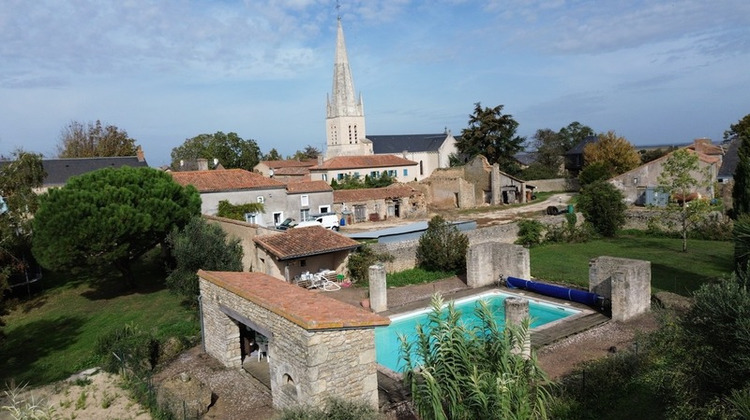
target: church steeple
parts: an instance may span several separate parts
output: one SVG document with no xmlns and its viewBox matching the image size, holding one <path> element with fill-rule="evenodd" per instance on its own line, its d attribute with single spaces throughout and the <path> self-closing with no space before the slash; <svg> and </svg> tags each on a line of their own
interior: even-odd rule
<svg viewBox="0 0 750 420">
<path fill-rule="evenodd" d="M 327 158 L 344 155 L 354 155 L 371 154 L 371 146 L 366 139 L 365 128 L 364 108 L 361 94 L 358 99 L 355 94 L 354 86 L 348 59 L 340 15 L 337 20 L 337 36 L 333 78 L 332 94 L 327 97 L 327 149 L 326 154 Z"/>
</svg>

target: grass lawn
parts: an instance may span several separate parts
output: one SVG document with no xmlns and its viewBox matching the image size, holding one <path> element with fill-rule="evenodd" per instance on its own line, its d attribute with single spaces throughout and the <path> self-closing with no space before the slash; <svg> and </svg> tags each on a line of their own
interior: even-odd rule
<svg viewBox="0 0 750 420">
<path fill-rule="evenodd" d="M 7 325 L 4 329 L 7 336 L 0 344 L 0 358 L 2 365 L 0 372 L 0 384 L 6 384 L 13 378 L 17 384 L 28 382 L 32 385 L 40 385 L 63 379 L 80 370 L 93 366 L 92 350 L 98 337 L 127 323 L 132 323 L 147 331 L 153 331 L 160 338 L 171 336 L 199 336 L 197 310 L 184 306 L 182 298 L 171 293 L 163 287 L 163 274 L 155 258 L 136 268 L 137 288 L 130 291 L 120 278 L 108 279 L 92 285 L 80 278 L 45 272 L 44 284 L 47 290 L 42 294 L 18 305 L 5 319 Z"/>
<path fill-rule="evenodd" d="M 688 240 L 687 252 L 681 252 L 682 244 L 680 239 L 628 236 L 624 235 L 616 238 L 596 240 L 578 244 L 554 244 L 535 247 L 530 250 L 531 275 L 539 279 L 588 287 L 589 260 L 599 256 L 610 256 L 646 260 L 651 261 L 652 289 L 672 292 L 687 296 L 708 279 L 717 278 L 730 273 L 733 268 L 733 242 Z"/>
</svg>

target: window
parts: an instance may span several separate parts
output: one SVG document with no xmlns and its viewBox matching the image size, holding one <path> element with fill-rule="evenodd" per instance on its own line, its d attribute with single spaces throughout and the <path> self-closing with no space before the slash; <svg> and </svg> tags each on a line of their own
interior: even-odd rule
<svg viewBox="0 0 750 420">
<path fill-rule="evenodd" d="M 403 175 L 404 177 L 408 177 L 408 169 L 403 169 Z"/>
<path fill-rule="evenodd" d="M 307 221 L 310 217 L 310 210 L 308 209 L 303 209 L 301 210 L 300 211 L 300 221 Z"/>
<path fill-rule="evenodd" d="M 309 196 L 305 194 L 306 195 L 301 195 L 301 206 L 308 206 L 309 204 Z"/>
<path fill-rule="evenodd" d="M 304 259 L 300 260 L 300 267 L 306 267 L 307 263 L 306 265 L 306 261 L 307 260 Z"/>
<path fill-rule="evenodd" d="M 258 196 L 256 199 L 257 203 L 262 204 L 264 204 L 265 200 L 263 196 Z"/>
<path fill-rule="evenodd" d="M 328 180 L 328 174 L 322 174 L 322 180 L 327 182 Z"/>
<path fill-rule="evenodd" d="M 424 175 L 423 165 L 423 161 L 420 161 L 419 164 L 420 175 Z"/>
<path fill-rule="evenodd" d="M 370 177 L 372 178 L 376 178 L 379 177 L 379 172 L 377 171 L 371 171 L 370 173 Z"/>
<path fill-rule="evenodd" d="M 248 223 L 257 224 L 257 213 L 245 213 L 244 218 L 245 216 L 245 221 Z"/>
<path fill-rule="evenodd" d="M 337 173 L 337 178 L 339 181 L 344 179 L 344 175 L 343 173 L 339 173 L 338 175 Z"/>
<path fill-rule="evenodd" d="M 321 214 L 330 212 L 330 207 L 328 206 L 319 206 L 319 213 L 321 213 Z"/>
<path fill-rule="evenodd" d="M 359 179 L 360 177 L 360 173 L 358 172 L 354 172 L 353 177 L 355 179 Z"/>
<path fill-rule="evenodd" d="M 388 175 L 391 177 L 396 177 L 397 175 L 397 171 L 395 170 L 388 170 Z"/>
</svg>

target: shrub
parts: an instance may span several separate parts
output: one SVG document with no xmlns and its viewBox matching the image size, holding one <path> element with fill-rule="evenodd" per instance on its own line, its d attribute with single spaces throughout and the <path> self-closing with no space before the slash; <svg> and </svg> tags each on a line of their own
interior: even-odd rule
<svg viewBox="0 0 750 420">
<path fill-rule="evenodd" d="M 167 238 L 167 242 L 171 249 L 175 262 L 175 266 L 166 279 L 168 286 L 174 291 L 191 298 L 197 296 L 199 292 L 197 271 L 200 269 L 226 271 L 241 271 L 243 251 L 238 238 L 227 240 L 225 232 L 217 224 L 210 224 L 200 217 L 195 217 L 181 231 L 173 230 Z"/>
<path fill-rule="evenodd" d="M 122 327 L 98 338 L 93 352 L 99 359 L 103 369 L 112 373 L 119 373 L 124 369 L 133 371 L 137 373 L 151 371 L 155 366 L 158 359 L 159 343 L 152 335 L 141 330 L 133 324 L 127 324 Z"/>
<path fill-rule="evenodd" d="M 588 185 L 582 189 L 578 199 L 578 207 L 583 214 L 587 221 L 591 223 L 595 230 L 600 234 L 607 237 L 615 236 L 616 232 L 625 224 L 625 211 L 627 207 L 623 201 L 623 195 L 616 187 L 605 181 L 598 181 Z"/>
<path fill-rule="evenodd" d="M 368 282 L 369 267 L 379 262 L 384 262 L 393 261 L 394 257 L 387 253 L 379 253 L 374 251 L 369 245 L 363 244 L 357 251 L 349 255 L 347 266 L 347 271 L 352 282 Z"/>
<path fill-rule="evenodd" d="M 324 409 L 305 407 L 287 408 L 282 410 L 279 420 L 374 420 L 378 419 L 378 412 L 365 402 L 355 401 L 347 401 L 337 397 L 332 397 L 327 400 Z"/>
<path fill-rule="evenodd" d="M 515 243 L 526 247 L 530 247 L 536 245 L 541 244 L 544 237 L 545 226 L 537 220 L 531 219 L 525 219 L 518 222 L 519 231 L 518 232 L 518 237 Z"/>
<path fill-rule="evenodd" d="M 459 231 L 457 227 L 445 220 L 440 216 L 435 216 L 429 222 L 426 230 L 419 239 L 419 243 L 416 254 L 417 264 L 427 270 L 434 271 L 465 272 L 466 266 L 466 254 L 468 247 L 468 237 Z"/>
</svg>

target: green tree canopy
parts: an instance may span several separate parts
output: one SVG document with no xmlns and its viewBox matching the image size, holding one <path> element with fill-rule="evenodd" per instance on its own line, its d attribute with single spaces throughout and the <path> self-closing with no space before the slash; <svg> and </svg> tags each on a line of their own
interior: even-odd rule
<svg viewBox="0 0 750 420">
<path fill-rule="evenodd" d="M 520 169 L 513 156 L 523 150 L 524 138 L 516 135 L 518 124 L 511 115 L 502 113 L 503 105 L 499 105 L 493 108 L 486 107 L 482 108 L 481 104 L 477 101 L 473 114 L 469 116 L 469 126 L 462 130 L 461 137 L 457 142 L 456 146 L 463 158 L 467 161 L 480 154 L 486 157 L 490 164 L 498 163 L 502 171 L 514 175 L 520 173 Z"/>
<path fill-rule="evenodd" d="M 618 175 L 633 169 L 639 166 L 641 161 L 640 156 L 633 145 L 623 137 L 619 136 L 613 131 L 600 134 L 598 141 L 586 145 L 584 149 L 584 159 L 585 165 L 602 162 L 610 168 L 613 175 Z"/>
<path fill-rule="evenodd" d="M 291 159 L 301 161 L 316 159 L 323 153 L 320 150 L 311 145 L 307 145 L 303 150 L 297 150 L 293 156 L 288 158 Z"/>
<path fill-rule="evenodd" d="M 51 270 L 75 271 L 86 268 L 105 268 L 113 266 L 122 273 L 132 287 L 134 283 L 131 271 L 131 263 L 158 244 L 163 243 L 168 233 L 175 227 L 180 228 L 200 212 L 201 202 L 197 191 L 193 186 L 183 187 L 176 183 L 168 173 L 149 168 L 122 167 L 118 169 L 107 168 L 71 178 L 65 186 L 51 190 L 42 196 L 40 205 L 33 222 L 33 253 L 42 266 Z"/>
<path fill-rule="evenodd" d="M 685 149 L 678 149 L 669 156 L 664 163 L 658 178 L 659 185 L 670 194 L 671 199 L 665 209 L 668 214 L 678 214 L 683 242 L 682 252 L 687 251 L 687 233 L 690 227 L 703 220 L 710 208 L 705 200 L 693 200 L 687 203 L 687 199 L 694 193 L 700 193 L 711 185 L 707 168 L 701 168 L 698 155 Z"/>
<path fill-rule="evenodd" d="M 724 138 L 728 140 L 739 141 L 738 154 L 738 163 L 733 176 L 734 183 L 732 192 L 733 204 L 733 217 L 737 218 L 744 214 L 750 214 L 750 114 L 748 114 L 736 124 L 732 124 L 729 130 L 724 133 Z"/>
<path fill-rule="evenodd" d="M 62 130 L 58 147 L 58 154 L 60 158 L 112 157 L 121 156 L 135 156 L 137 152 L 136 140 L 129 137 L 127 132 L 113 125 L 107 125 L 103 127 L 98 119 L 96 122 L 84 124 L 74 120 Z"/>
<path fill-rule="evenodd" d="M 272 148 L 267 154 L 263 155 L 261 160 L 266 161 L 272 161 L 283 160 L 283 158 L 279 152 L 274 148 Z"/>
<path fill-rule="evenodd" d="M 558 135 L 564 153 L 573 148 L 587 137 L 595 135 L 594 131 L 590 126 L 583 125 L 577 121 L 574 121 L 567 126 L 560 129 Z"/>
<path fill-rule="evenodd" d="M 537 130 L 533 137 L 533 146 L 536 151 L 536 161 L 537 171 L 546 171 L 544 178 L 552 178 L 558 175 L 559 170 L 563 162 L 563 156 L 566 151 L 562 142 L 561 136 L 557 133 L 548 128 Z"/>
<path fill-rule="evenodd" d="M 259 163 L 261 155 L 260 150 L 254 139 L 243 139 L 233 132 L 226 134 L 219 131 L 213 134 L 201 134 L 195 137 L 187 139 L 181 146 L 172 149 L 171 156 L 172 160 L 171 165 L 173 169 L 179 170 L 183 162 L 182 169 L 195 170 L 198 166 L 192 167 L 198 159 L 207 159 L 212 165 L 215 158 L 225 169 L 239 168 L 251 171 Z"/>
<path fill-rule="evenodd" d="M 608 182 L 599 180 L 592 183 L 582 188 L 578 198 L 577 207 L 585 217 L 586 221 L 590 223 L 598 233 L 604 236 L 609 237 L 615 236 L 616 232 L 625 224 L 625 211 L 627 207 L 623 201 L 624 197 L 621 191 Z"/>
<path fill-rule="evenodd" d="M 242 271 L 242 262 L 243 250 L 238 238 L 229 238 L 219 225 L 207 223 L 202 217 L 193 217 L 190 221 L 182 230 L 174 229 L 167 238 L 167 243 L 171 249 L 171 253 L 175 261 L 175 266 L 167 278 L 167 285 L 173 290 L 190 298 L 196 297 L 199 293 L 197 270 L 199 269 L 217 271 Z"/>
<path fill-rule="evenodd" d="M 468 237 L 459 231 L 457 227 L 440 216 L 434 216 L 428 223 L 428 227 L 420 238 L 416 254 L 416 258 L 418 265 L 427 270 L 434 271 L 456 272 L 457 273 L 465 272 L 466 266 L 466 254 L 468 247 Z"/>
</svg>

